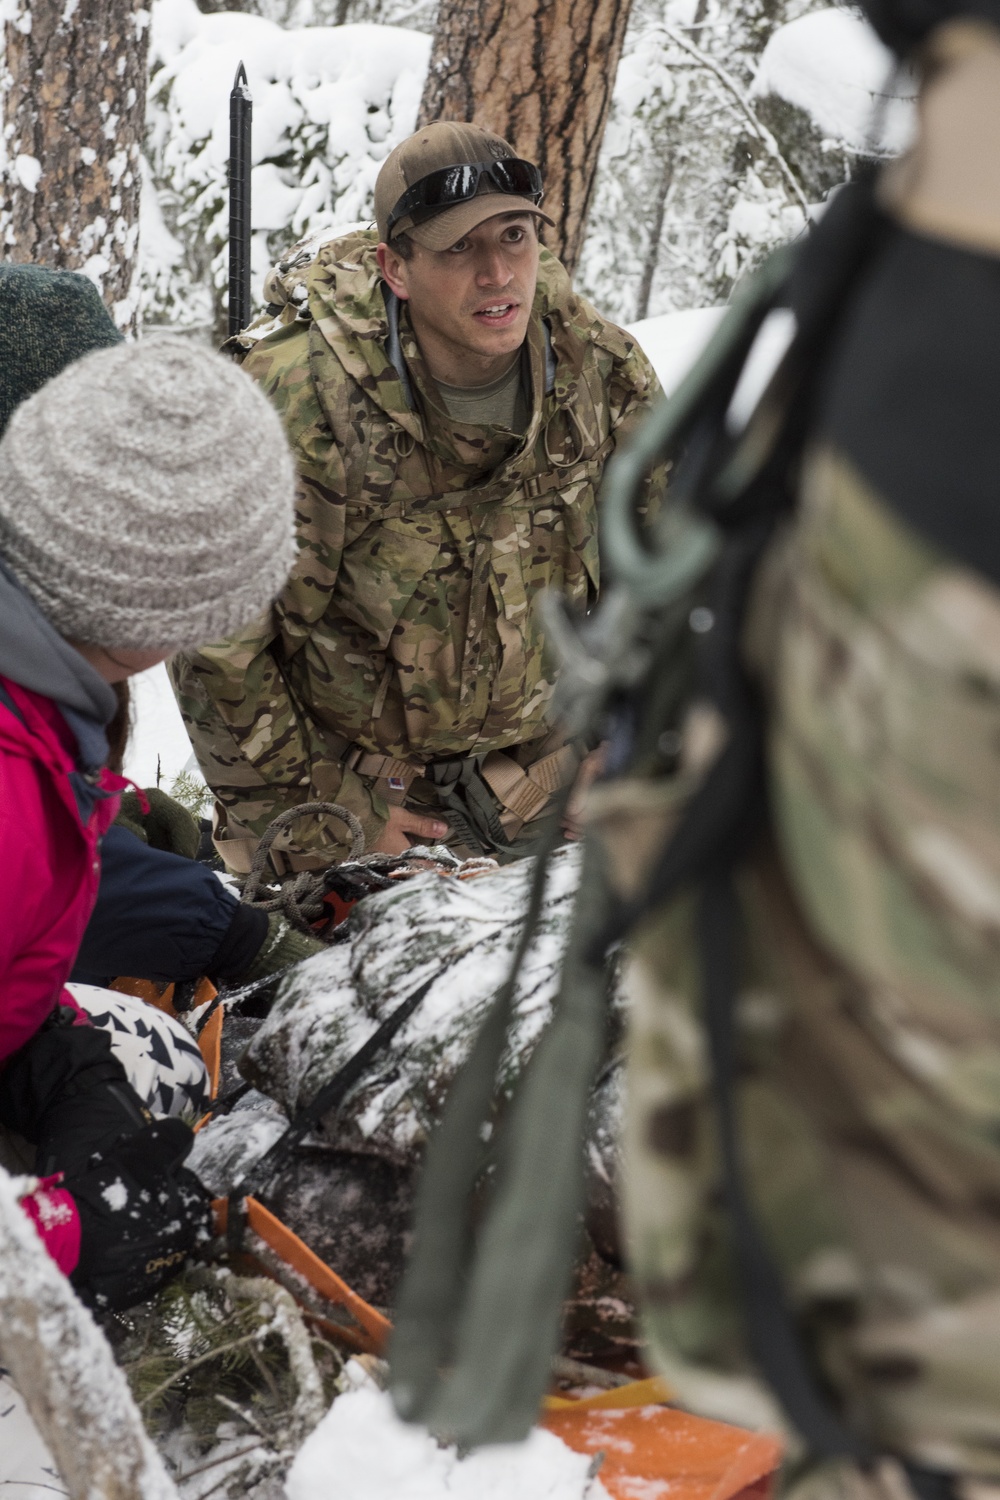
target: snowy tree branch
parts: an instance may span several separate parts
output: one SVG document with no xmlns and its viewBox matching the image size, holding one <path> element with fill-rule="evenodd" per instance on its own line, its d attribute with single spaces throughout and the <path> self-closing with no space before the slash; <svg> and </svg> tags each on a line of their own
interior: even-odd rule
<svg viewBox="0 0 1000 1500">
<path fill-rule="evenodd" d="M 662 31 L 673 43 L 691 56 L 700 65 L 712 73 L 732 96 L 754 133 L 774 160 L 803 213 L 807 223 L 809 222 L 809 205 L 796 175 L 782 153 L 774 136 L 759 118 L 744 90 L 732 75 L 714 59 L 672 26 L 663 24 Z"/>
<path fill-rule="evenodd" d="M 320 1376 L 312 1354 L 309 1336 L 294 1300 L 286 1289 L 263 1277 L 250 1278 L 227 1274 L 222 1281 L 227 1293 L 232 1298 L 258 1303 L 270 1329 L 277 1333 L 285 1345 L 291 1370 L 298 1392 L 294 1413 L 298 1441 L 308 1435 L 326 1413 L 327 1405 Z"/>
<path fill-rule="evenodd" d="M 177 1491 L 147 1434 L 124 1377 L 98 1327 L 48 1255 L 18 1201 L 18 1189 L 11 1177 L 0 1167 L 0 1355 L 49 1449 L 73 1500 L 178 1500 Z"/>
</svg>

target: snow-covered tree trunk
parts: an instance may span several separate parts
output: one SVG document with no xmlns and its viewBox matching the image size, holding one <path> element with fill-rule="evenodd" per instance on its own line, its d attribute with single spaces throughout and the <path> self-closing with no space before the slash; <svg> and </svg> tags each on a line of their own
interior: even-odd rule
<svg viewBox="0 0 1000 1500">
<path fill-rule="evenodd" d="M 5 9 L 4 54 L 0 83 L 3 114 L 2 203 L 0 214 L 5 259 L 82 272 L 96 283 L 115 322 L 124 333 L 136 330 L 139 298 L 138 259 L 140 157 L 145 117 L 149 12 L 139 0 L 17 0 Z"/>
<path fill-rule="evenodd" d="M 570 270 L 574 268 L 582 246 L 597 164 L 632 0 L 441 0 L 428 76 L 420 108 L 420 125 L 440 119 L 472 121 L 507 138 L 519 153 L 540 165 L 546 185 L 546 207 L 558 226 L 548 242 Z"/>
<path fill-rule="evenodd" d="M 40 1433 L 52 1453 L 72 1500 L 177 1500 L 177 1491 L 146 1433 L 124 1376 L 116 1365 L 107 1342 L 45 1250 L 17 1200 L 17 1183 L 0 1167 L 0 1359 L 9 1371 Z"/>
</svg>

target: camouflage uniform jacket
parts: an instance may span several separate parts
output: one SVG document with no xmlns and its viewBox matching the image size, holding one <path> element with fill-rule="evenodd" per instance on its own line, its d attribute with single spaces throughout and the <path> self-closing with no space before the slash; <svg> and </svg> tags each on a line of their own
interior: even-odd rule
<svg viewBox="0 0 1000 1500">
<path fill-rule="evenodd" d="M 634 341 L 573 292 L 560 262 L 543 250 L 535 306 L 522 357 L 531 392 L 530 420 L 523 439 L 501 428 L 461 426 L 444 413 L 400 303 L 389 317 L 375 258 L 376 236 L 365 230 L 326 244 L 312 263 L 281 266 L 267 289 L 277 310 L 245 359 L 245 367 L 275 401 L 291 441 L 299 469 L 298 564 L 271 614 L 237 636 L 174 663 L 175 686 L 202 769 L 233 835 L 260 835 L 276 813 L 299 802 L 334 799 L 357 813 L 372 844 L 384 825 L 386 808 L 370 777 L 351 769 L 361 751 L 418 764 L 521 746 L 542 737 L 554 676 L 534 602 L 550 586 L 586 608 L 599 586 L 596 494 L 605 462 L 621 436 L 659 392 L 655 374 Z M 297 868 L 322 865 L 345 850 L 345 830 L 337 820 L 302 820 L 279 845 Z"/>
</svg>

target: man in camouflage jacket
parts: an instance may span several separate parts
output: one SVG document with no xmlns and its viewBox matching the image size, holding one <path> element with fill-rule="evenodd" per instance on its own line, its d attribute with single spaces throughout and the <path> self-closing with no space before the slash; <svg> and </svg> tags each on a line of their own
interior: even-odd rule
<svg viewBox="0 0 1000 1500">
<path fill-rule="evenodd" d="M 556 588 L 585 610 L 599 589 L 596 493 L 609 455 L 658 393 L 656 378 L 636 343 L 575 293 L 561 264 L 537 242 L 541 180 L 501 139 L 473 127 L 438 124 L 401 143 L 382 166 L 376 189 L 377 231 L 353 232 L 283 264 L 269 277 L 269 314 L 242 337 L 246 370 L 262 384 L 281 414 L 299 466 L 298 563 L 274 610 L 242 634 L 174 662 L 174 684 L 202 770 L 217 799 L 216 844 L 230 869 L 246 872 L 254 845 L 276 814 L 304 803 L 334 800 L 359 818 L 367 848 L 399 853 L 414 839 L 507 857 L 527 844 L 555 790 L 575 773 L 579 755 L 545 719 L 555 677 L 537 606 L 541 591 Z M 272 857 L 279 872 L 325 867 L 351 848 L 344 822 L 329 814 L 298 818 L 276 841 Z M 509 385 L 511 371 L 518 388 L 498 421 L 472 422 L 454 401 Z"/>
</svg>

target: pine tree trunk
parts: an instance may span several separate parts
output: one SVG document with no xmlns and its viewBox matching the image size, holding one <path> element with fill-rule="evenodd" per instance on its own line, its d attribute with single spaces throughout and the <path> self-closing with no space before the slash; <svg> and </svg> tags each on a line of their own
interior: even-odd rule
<svg viewBox="0 0 1000 1500">
<path fill-rule="evenodd" d="M 82 272 L 96 283 L 115 322 L 123 332 L 136 330 L 139 298 L 138 257 L 140 158 L 145 116 L 149 14 L 141 0 L 18 0 L 5 20 L 3 66 L 0 80 L 4 125 L 3 201 L 0 213 L 5 259 Z"/>
<path fill-rule="evenodd" d="M 429 71 L 420 110 L 420 125 L 439 119 L 473 121 L 507 138 L 518 153 L 540 165 L 546 185 L 545 207 L 558 226 L 545 239 L 572 272 L 582 246 L 598 158 L 632 0 L 441 0 Z"/>
</svg>

